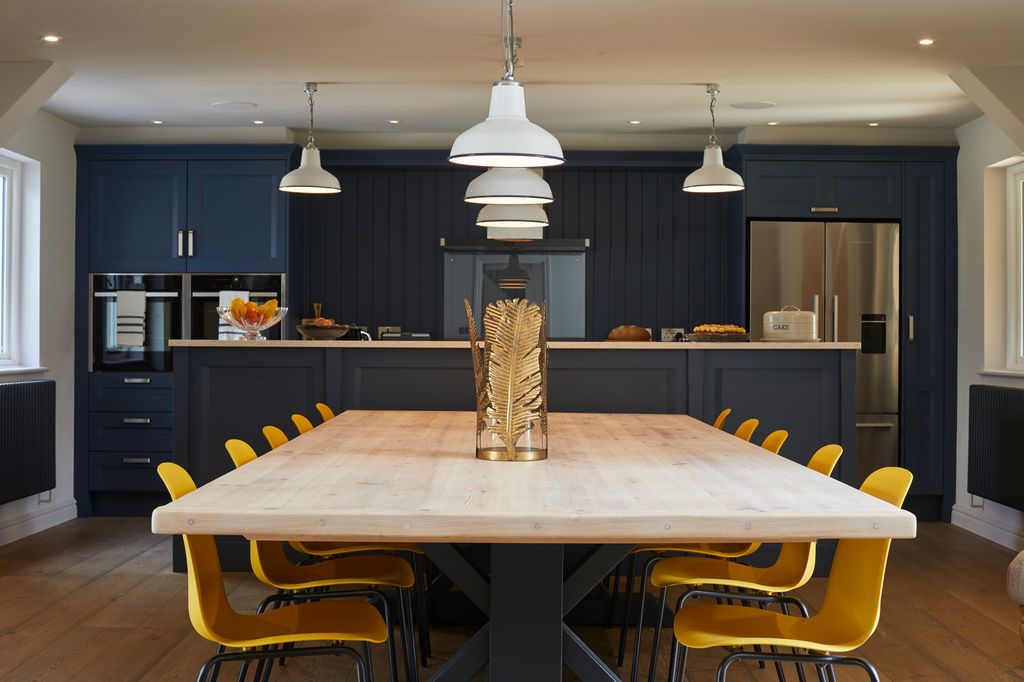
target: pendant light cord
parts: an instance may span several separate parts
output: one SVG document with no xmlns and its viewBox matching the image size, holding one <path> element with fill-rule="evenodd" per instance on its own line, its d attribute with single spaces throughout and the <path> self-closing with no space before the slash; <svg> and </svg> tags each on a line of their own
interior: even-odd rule
<svg viewBox="0 0 1024 682">
<path fill-rule="evenodd" d="M 710 104 L 709 108 L 712 122 L 712 131 L 709 140 L 709 144 L 713 146 L 718 146 L 718 141 L 716 124 L 715 109 L 717 102 L 717 96 L 720 92 L 716 84 L 709 84 L 707 87 L 707 91 L 711 96 Z"/>
<path fill-rule="evenodd" d="M 309 111 L 309 125 L 306 148 L 315 148 L 316 146 L 313 132 L 314 122 L 313 112 L 314 102 L 314 98 L 313 93 L 317 91 L 317 87 L 316 83 L 305 83 L 305 89 L 307 96 L 307 100 Z"/>
<path fill-rule="evenodd" d="M 500 0 L 501 10 L 501 30 L 502 56 L 505 70 L 502 80 L 515 81 L 515 68 L 518 58 L 518 46 L 514 31 L 513 6 L 516 0 Z"/>
</svg>

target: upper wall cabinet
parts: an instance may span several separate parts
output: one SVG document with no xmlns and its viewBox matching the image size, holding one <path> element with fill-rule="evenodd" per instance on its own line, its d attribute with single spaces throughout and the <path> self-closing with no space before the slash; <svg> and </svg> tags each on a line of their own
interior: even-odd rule
<svg viewBox="0 0 1024 682">
<path fill-rule="evenodd" d="M 273 159 L 204 160 L 116 159 L 91 160 L 88 173 L 88 218 L 89 270 L 93 272 L 284 272 L 286 268 L 287 227 L 287 197 L 276 188 L 288 168 L 287 158 Z"/>
<path fill-rule="evenodd" d="M 848 161 L 838 162 L 791 160 L 749 160 L 746 165 L 746 214 L 750 218 L 881 219 L 899 219 L 902 213 L 901 163 L 888 161 Z"/>
</svg>

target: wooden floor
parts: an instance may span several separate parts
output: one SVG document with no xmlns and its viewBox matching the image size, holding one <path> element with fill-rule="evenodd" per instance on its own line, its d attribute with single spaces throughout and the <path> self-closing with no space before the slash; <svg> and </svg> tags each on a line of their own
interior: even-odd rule
<svg viewBox="0 0 1024 682">
<path fill-rule="evenodd" d="M 193 680 L 201 662 L 212 653 L 214 647 L 193 632 L 186 613 L 185 576 L 170 572 L 170 540 L 149 534 L 148 519 L 79 519 L 0 549 L 0 680 L 33 681 Z M 1012 556 L 1010 551 L 945 524 L 922 524 L 917 540 L 894 542 L 879 630 L 860 653 L 876 663 L 884 680 L 952 680 L 979 681 L 1024 679 L 1024 647 L 1017 633 L 1018 609 L 1005 596 L 1005 569 Z M 354 673 L 342 658 L 297 660 L 275 670 L 274 680 L 355 680 Z M 231 601 L 239 610 L 250 609 L 268 590 L 250 576 L 236 574 L 226 577 Z M 469 630 L 435 630 L 433 670 L 471 634 Z M 722 650 L 691 653 L 687 680 L 712 680 Z M 618 631 L 592 627 L 580 633 L 606 661 L 611 661 Z M 775 680 L 774 670 L 734 666 L 730 680 Z M 814 606 L 820 603 L 824 581 L 815 580 L 801 592 Z M 862 673 L 839 669 L 839 680 L 865 680 Z M 374 662 L 378 680 L 387 679 L 381 651 Z"/>
</svg>

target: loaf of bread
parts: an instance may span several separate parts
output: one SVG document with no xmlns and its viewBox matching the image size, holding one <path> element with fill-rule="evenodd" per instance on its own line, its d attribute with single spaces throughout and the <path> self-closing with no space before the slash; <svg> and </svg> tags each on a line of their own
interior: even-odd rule
<svg viewBox="0 0 1024 682">
<path fill-rule="evenodd" d="M 651 334 L 644 328 L 636 325 L 622 325 L 613 329 L 608 335 L 608 340 L 615 341 L 651 341 Z"/>
<path fill-rule="evenodd" d="M 693 329 L 693 333 L 702 334 L 745 334 L 747 330 L 741 326 L 730 324 L 702 324 L 697 326 Z"/>
</svg>

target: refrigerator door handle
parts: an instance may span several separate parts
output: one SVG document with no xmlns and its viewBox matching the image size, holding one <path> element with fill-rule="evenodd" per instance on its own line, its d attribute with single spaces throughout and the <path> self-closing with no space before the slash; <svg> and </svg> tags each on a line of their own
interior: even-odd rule
<svg viewBox="0 0 1024 682">
<path fill-rule="evenodd" d="M 908 342 L 915 342 L 915 316 L 912 314 L 908 314 Z"/>
<path fill-rule="evenodd" d="M 838 336 L 839 312 L 838 313 L 839 303 L 839 295 L 833 295 L 832 324 L 832 341 L 836 342 L 839 341 Z"/>
</svg>

